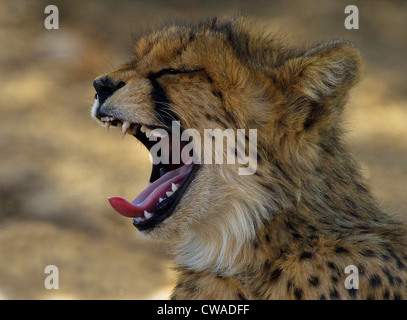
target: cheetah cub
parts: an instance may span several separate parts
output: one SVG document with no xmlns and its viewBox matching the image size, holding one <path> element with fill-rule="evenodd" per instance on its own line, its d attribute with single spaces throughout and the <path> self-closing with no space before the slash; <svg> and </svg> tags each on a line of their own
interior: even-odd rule
<svg viewBox="0 0 407 320">
<path fill-rule="evenodd" d="M 308 49 L 287 48 L 279 38 L 262 31 L 248 19 L 240 17 L 233 19 L 213 19 L 197 25 L 174 25 L 142 37 L 136 41 L 130 62 L 111 72 L 97 77 L 94 83 L 96 94 L 92 114 L 103 126 L 119 126 L 123 132 L 134 136 L 152 152 L 163 156 L 165 144 L 171 151 L 154 163 L 147 188 L 131 202 L 119 197 L 108 198 L 112 207 L 122 215 L 133 218 L 133 223 L 143 237 L 167 241 L 172 249 L 178 278 L 171 299 L 407 299 L 407 247 L 405 226 L 379 209 L 343 139 L 341 119 L 349 91 L 360 78 L 362 63 L 361 55 L 353 45 L 343 41 L 324 42 Z M 211 162 L 215 154 L 203 153 L 205 138 L 211 139 L 207 129 L 224 133 L 229 128 L 237 136 L 235 145 L 221 144 L 221 156 L 230 151 L 239 158 L 251 159 L 252 173 L 241 174 L 242 163 Z M 248 148 L 254 140 L 255 150 Z M 192 129 L 195 134 L 184 138 Z"/>
</svg>

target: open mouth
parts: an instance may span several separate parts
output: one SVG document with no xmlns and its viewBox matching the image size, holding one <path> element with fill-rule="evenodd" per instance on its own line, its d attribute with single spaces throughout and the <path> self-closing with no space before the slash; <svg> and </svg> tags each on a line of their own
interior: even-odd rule
<svg viewBox="0 0 407 320">
<path fill-rule="evenodd" d="M 187 188 L 194 178 L 200 166 L 189 161 L 184 164 L 180 156 L 178 163 L 172 163 L 172 142 L 173 136 L 171 132 L 162 127 L 151 126 L 137 123 L 131 123 L 125 120 L 121 120 L 115 117 L 103 116 L 99 118 L 107 127 L 114 126 L 121 127 L 123 134 L 131 134 L 144 144 L 145 147 L 149 150 L 163 138 L 162 130 L 154 130 L 163 128 L 168 136 L 170 157 L 167 164 L 163 163 L 153 164 L 150 179 L 148 185 L 134 200 L 130 202 L 120 197 L 109 197 L 108 199 L 112 207 L 119 213 L 124 216 L 133 218 L 133 224 L 141 231 L 151 230 L 157 226 L 166 219 L 173 213 L 183 196 Z M 180 150 L 182 150 L 183 144 L 180 140 Z M 151 135 L 156 138 L 150 139 Z"/>
</svg>

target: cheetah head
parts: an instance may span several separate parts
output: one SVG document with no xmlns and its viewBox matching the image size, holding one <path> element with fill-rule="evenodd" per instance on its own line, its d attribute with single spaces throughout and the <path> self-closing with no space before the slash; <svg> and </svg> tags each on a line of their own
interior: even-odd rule
<svg viewBox="0 0 407 320">
<path fill-rule="evenodd" d="M 109 73 L 98 76 L 94 82 L 96 93 L 92 116 L 105 126 L 119 126 L 123 132 L 134 136 L 152 152 L 157 143 L 168 137 L 170 151 L 186 130 L 193 129 L 202 139 L 189 138 L 180 142 L 180 153 L 187 145 L 194 146 L 188 149 L 189 158 L 176 162 L 171 155 L 167 163 L 153 163 L 149 186 L 130 202 L 118 197 L 109 198 L 112 207 L 121 214 L 133 218 L 133 224 L 145 236 L 167 239 L 192 234 L 208 244 L 218 240 L 225 244 L 226 238 L 236 242 L 253 237 L 258 226 L 275 214 L 295 204 L 298 185 L 295 177 L 284 181 L 264 169 L 285 161 L 294 171 L 318 156 L 315 147 L 324 136 L 324 132 L 334 126 L 348 91 L 358 78 L 360 66 L 360 56 L 356 49 L 344 42 L 327 42 L 306 50 L 287 49 L 278 38 L 261 32 L 243 17 L 231 20 L 213 20 L 194 26 L 174 25 L 136 40 L 132 61 Z M 237 164 L 207 164 L 203 156 L 197 159 L 191 150 L 202 149 L 206 135 L 205 129 L 242 129 L 244 133 L 241 143 L 248 151 L 249 129 L 257 129 L 256 154 L 248 154 L 258 159 L 259 174 L 239 175 Z M 179 132 L 174 132 L 174 122 L 179 123 Z M 268 185 L 275 187 L 264 190 L 265 178 Z"/>
</svg>

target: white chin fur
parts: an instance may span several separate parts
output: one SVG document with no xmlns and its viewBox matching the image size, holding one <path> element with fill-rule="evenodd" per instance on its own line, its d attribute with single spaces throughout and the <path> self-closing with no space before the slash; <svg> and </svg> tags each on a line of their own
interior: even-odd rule
<svg viewBox="0 0 407 320">
<path fill-rule="evenodd" d="M 99 109 L 100 104 L 98 99 L 95 99 L 94 105 L 93 106 L 91 112 L 92 118 L 93 116 L 96 120 L 96 114 L 98 107 Z"/>
</svg>

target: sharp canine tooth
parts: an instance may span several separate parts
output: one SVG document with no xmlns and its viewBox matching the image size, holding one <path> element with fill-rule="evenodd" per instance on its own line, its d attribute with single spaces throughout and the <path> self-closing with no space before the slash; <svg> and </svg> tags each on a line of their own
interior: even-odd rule
<svg viewBox="0 0 407 320">
<path fill-rule="evenodd" d="M 150 138 L 152 130 L 151 129 L 147 129 L 145 133 L 145 134 L 147 138 Z"/>
<path fill-rule="evenodd" d="M 147 129 L 146 126 L 142 125 L 141 124 L 140 131 L 144 133 L 145 133 Z"/>
<path fill-rule="evenodd" d="M 159 198 L 159 203 L 161 203 L 164 199 L 163 198 Z"/>
<path fill-rule="evenodd" d="M 153 215 L 154 214 L 147 212 L 145 209 L 144 214 L 144 216 L 148 219 L 152 217 Z"/>
<path fill-rule="evenodd" d="M 178 188 L 178 186 L 176 184 L 172 183 L 171 188 L 172 188 L 172 192 L 175 192 Z"/>
<path fill-rule="evenodd" d="M 108 132 L 111 125 L 109 122 L 106 122 L 106 127 Z"/>
<path fill-rule="evenodd" d="M 171 191 L 167 191 L 169 192 L 166 192 L 167 197 L 169 197 L 174 193 Z"/>
<path fill-rule="evenodd" d="M 131 125 L 129 121 L 124 121 L 122 127 L 122 133 L 125 134 L 126 134 L 127 131 L 130 126 Z"/>
</svg>

